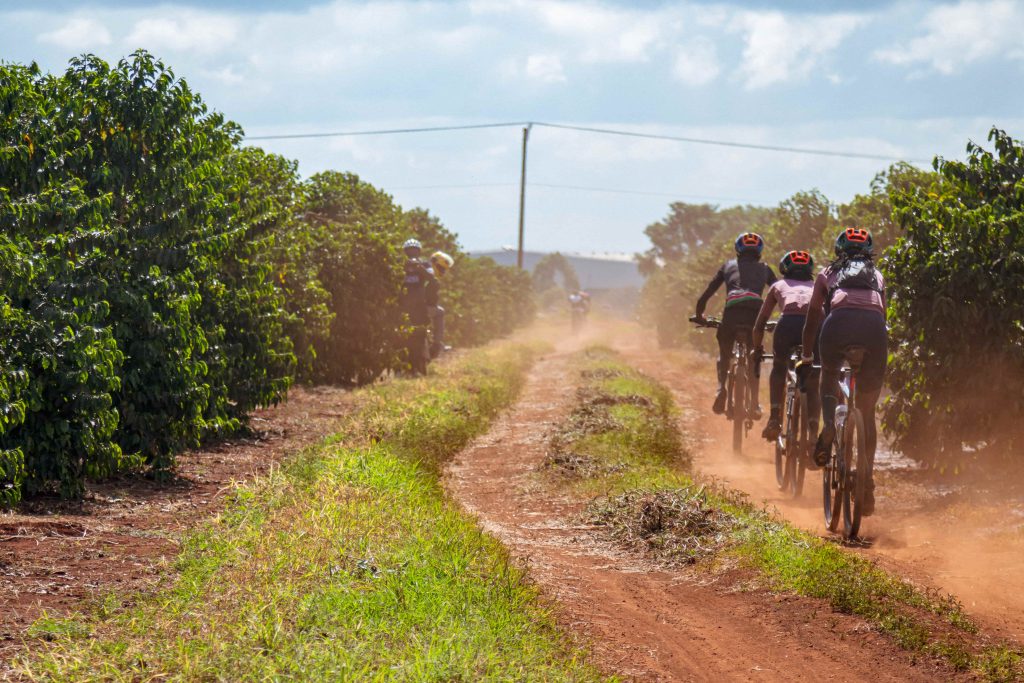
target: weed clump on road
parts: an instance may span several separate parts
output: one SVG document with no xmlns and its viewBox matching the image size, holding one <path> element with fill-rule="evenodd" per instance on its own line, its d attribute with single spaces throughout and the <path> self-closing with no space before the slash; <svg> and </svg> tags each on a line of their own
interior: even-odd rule
<svg viewBox="0 0 1024 683">
<path fill-rule="evenodd" d="M 670 565 L 692 564 L 714 556 L 730 541 L 730 534 L 737 521 L 735 517 L 710 503 L 704 489 L 695 489 L 691 487 L 665 490 L 632 490 L 613 497 L 594 499 L 587 509 L 587 522 L 606 527 L 611 538 L 619 545 L 655 558 Z"/>
</svg>

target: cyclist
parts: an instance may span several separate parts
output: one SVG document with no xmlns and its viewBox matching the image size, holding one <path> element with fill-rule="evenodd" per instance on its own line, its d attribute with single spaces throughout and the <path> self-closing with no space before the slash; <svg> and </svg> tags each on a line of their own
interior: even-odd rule
<svg viewBox="0 0 1024 683">
<path fill-rule="evenodd" d="M 427 264 L 421 259 L 422 245 L 416 238 L 410 238 L 403 245 L 403 251 L 405 255 L 403 292 L 401 304 L 412 330 L 407 341 L 408 358 L 412 374 L 425 374 L 427 361 L 426 354 L 426 342 L 427 326 L 430 322 L 427 298 L 429 288 L 436 287 L 436 279 Z"/>
<path fill-rule="evenodd" d="M 816 279 L 803 333 L 803 355 L 801 366 L 806 369 L 812 361 L 807 351 L 812 348 L 822 314 L 826 316 L 820 330 L 818 346 L 821 362 L 821 383 L 822 427 L 814 452 L 815 463 L 820 467 L 825 464 L 836 433 L 835 416 L 840 396 L 839 379 L 845 348 L 852 345 L 865 346 L 866 353 L 857 378 L 857 398 L 865 423 L 865 445 L 872 472 L 877 439 L 877 430 L 874 416 L 886 369 L 888 346 L 884 279 L 874 266 L 871 233 L 861 228 L 847 228 L 840 233 L 835 242 L 835 259 Z M 874 482 L 872 473 L 867 482 L 863 514 L 870 515 L 874 509 Z"/>
<path fill-rule="evenodd" d="M 439 304 L 440 288 L 440 280 L 447 274 L 454 264 L 454 259 L 449 255 L 440 251 L 435 251 L 430 258 L 430 270 L 436 278 L 428 283 L 426 289 L 426 298 L 431 325 L 432 339 L 430 346 L 430 355 L 431 359 L 438 357 L 442 351 L 446 349 L 444 342 L 445 324 L 445 309 Z"/>
<path fill-rule="evenodd" d="M 756 233 L 748 232 L 740 235 L 735 242 L 737 258 L 725 262 L 714 276 L 697 302 L 696 317 L 702 321 L 708 301 L 722 285 L 726 285 L 726 300 L 724 312 L 716 336 L 719 346 L 719 358 L 717 366 L 719 386 L 713 406 L 715 414 L 724 414 L 727 396 L 726 384 L 731 353 L 738 331 L 743 328 L 749 336 L 762 303 L 761 295 L 765 287 L 774 283 L 777 278 L 770 267 L 760 261 L 764 245 L 762 237 Z M 758 381 L 760 370 L 759 361 L 751 366 L 752 377 L 754 412 L 750 417 L 759 420 L 761 412 L 758 399 Z M 752 345 L 752 339 L 748 336 L 747 341 Z"/>
<path fill-rule="evenodd" d="M 801 337 L 812 294 L 814 281 L 814 261 L 808 251 L 790 251 L 784 255 L 779 264 L 779 270 L 782 278 L 771 285 L 763 303 L 754 326 L 753 341 L 755 357 L 760 358 L 763 351 L 762 343 L 766 324 L 777 304 L 781 312 L 773 339 L 773 365 L 769 380 L 770 398 L 770 417 L 761 435 L 770 442 L 776 440 L 781 432 L 782 426 L 781 420 L 788 362 L 793 348 L 801 344 Z M 808 395 L 808 425 L 811 433 L 816 434 L 818 427 L 818 378 L 816 372 L 807 378 L 804 386 Z"/>
</svg>

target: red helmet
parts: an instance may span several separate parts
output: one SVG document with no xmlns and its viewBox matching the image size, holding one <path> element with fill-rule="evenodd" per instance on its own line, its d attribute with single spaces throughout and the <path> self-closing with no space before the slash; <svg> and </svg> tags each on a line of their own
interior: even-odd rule
<svg viewBox="0 0 1024 683">
<path fill-rule="evenodd" d="M 873 243 L 872 238 L 869 232 L 862 228 L 850 227 L 842 231 L 836 239 L 835 248 L 836 257 L 845 254 L 850 256 L 861 255 L 869 256 L 872 252 Z"/>
<path fill-rule="evenodd" d="M 808 274 L 813 274 L 814 263 L 813 258 L 808 251 L 794 251 L 787 252 L 780 261 L 779 268 L 783 276 L 788 276 L 797 273 L 804 272 Z"/>
</svg>

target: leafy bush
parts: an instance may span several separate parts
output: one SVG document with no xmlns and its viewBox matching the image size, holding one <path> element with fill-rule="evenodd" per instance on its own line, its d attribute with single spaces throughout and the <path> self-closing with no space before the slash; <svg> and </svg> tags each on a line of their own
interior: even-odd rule
<svg viewBox="0 0 1024 683">
<path fill-rule="evenodd" d="M 889 383 L 896 390 L 884 409 L 885 423 L 900 449 L 925 461 L 944 463 L 960 458 L 967 447 L 1003 453 L 1014 452 L 1019 436 L 1019 418 L 1024 407 L 1024 335 L 1024 302 L 1019 295 L 1024 288 L 1024 145 L 995 128 L 988 137 L 996 149 L 992 153 L 971 142 L 966 161 L 935 161 L 940 177 L 927 187 L 911 186 L 892 193 L 895 216 L 904 231 L 888 258 L 892 359 L 889 372 Z"/>
</svg>

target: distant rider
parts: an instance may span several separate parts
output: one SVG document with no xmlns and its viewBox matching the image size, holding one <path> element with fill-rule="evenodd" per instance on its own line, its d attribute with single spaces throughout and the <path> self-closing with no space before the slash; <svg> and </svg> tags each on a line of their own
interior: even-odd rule
<svg viewBox="0 0 1024 683">
<path fill-rule="evenodd" d="M 454 265 L 454 259 L 449 255 L 440 251 L 435 251 L 430 258 L 430 270 L 436 278 L 426 286 L 426 299 L 431 322 L 432 340 L 430 346 L 430 359 L 437 358 L 443 350 L 447 348 L 444 343 L 445 327 L 445 310 L 440 304 L 440 281 Z"/>
<path fill-rule="evenodd" d="M 744 330 L 749 345 L 753 349 L 751 332 L 762 303 L 761 295 L 765 287 L 775 282 L 776 278 L 770 267 L 760 262 L 764 241 L 760 235 L 749 232 L 740 235 L 735 242 L 736 259 L 725 262 L 714 276 L 697 302 L 696 317 L 703 321 L 708 301 L 724 282 L 726 286 L 726 299 L 725 308 L 717 334 L 719 349 L 719 358 L 717 366 L 719 387 L 713 406 L 715 414 L 724 414 L 727 396 L 726 384 L 732 348 L 739 330 Z M 758 392 L 759 362 L 751 367 L 752 377 L 754 412 L 750 417 L 758 420 L 761 411 L 758 402 Z"/>
<path fill-rule="evenodd" d="M 402 245 L 405 256 L 402 307 L 412 328 L 407 341 L 408 359 L 413 375 L 426 374 L 427 356 L 427 327 L 431 321 L 427 299 L 429 289 L 436 289 L 437 285 L 436 280 L 427 263 L 421 259 L 422 245 L 416 238 L 410 238 Z"/>
<path fill-rule="evenodd" d="M 857 378 L 858 407 L 864 416 L 866 450 L 872 474 L 877 440 L 875 409 L 882 387 L 887 363 L 888 343 L 884 281 L 873 260 L 871 236 L 867 230 L 848 227 L 837 236 L 834 250 L 836 258 L 816 279 L 803 333 L 803 358 L 801 362 L 805 367 L 812 361 L 807 350 L 812 349 L 822 313 L 826 316 L 820 330 L 822 429 L 815 447 L 814 458 L 818 466 L 825 464 L 836 434 L 835 416 L 840 394 L 839 380 L 844 349 L 852 344 L 865 347 L 866 353 Z M 873 473 L 867 484 L 863 514 L 870 515 L 875 510 Z"/>
<path fill-rule="evenodd" d="M 782 414 L 787 368 L 793 349 L 801 344 L 807 311 L 812 297 L 814 276 L 814 260 L 807 251 L 790 251 L 784 255 L 779 264 L 779 270 L 782 278 L 771 285 L 759 312 L 753 331 L 753 345 L 758 359 L 763 352 L 762 344 L 766 324 L 777 304 L 781 312 L 773 338 L 773 364 L 769 382 L 770 392 L 770 418 L 761 436 L 770 441 L 776 441 L 782 430 Z M 811 433 L 817 434 L 819 419 L 818 372 L 814 370 L 806 379 L 803 387 L 807 392 L 808 422 Z"/>
</svg>

